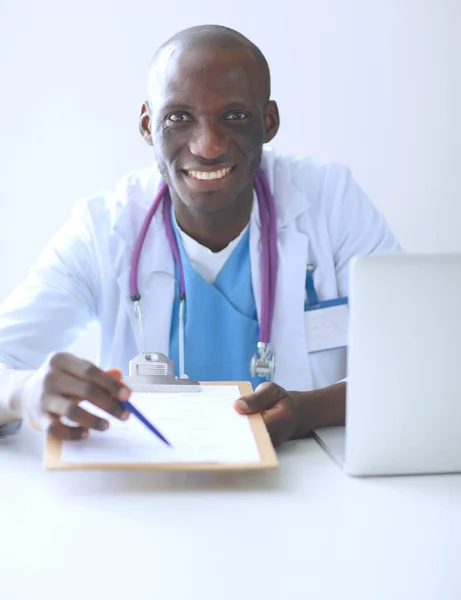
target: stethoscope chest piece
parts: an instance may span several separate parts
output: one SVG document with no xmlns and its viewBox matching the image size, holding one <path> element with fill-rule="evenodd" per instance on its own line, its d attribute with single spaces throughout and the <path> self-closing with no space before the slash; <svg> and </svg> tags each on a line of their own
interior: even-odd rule
<svg viewBox="0 0 461 600">
<path fill-rule="evenodd" d="M 254 377 L 258 376 L 272 381 L 275 373 L 275 354 L 272 349 L 271 344 L 262 342 L 258 342 L 257 346 L 258 350 L 257 354 L 253 355 L 250 365 L 251 376 Z"/>
</svg>

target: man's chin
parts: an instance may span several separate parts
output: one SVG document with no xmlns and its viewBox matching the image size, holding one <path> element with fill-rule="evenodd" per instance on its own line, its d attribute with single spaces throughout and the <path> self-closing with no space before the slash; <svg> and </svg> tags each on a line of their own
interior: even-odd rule
<svg viewBox="0 0 461 600">
<path fill-rule="evenodd" d="M 188 209 L 198 213 L 206 214 L 217 213 L 224 211 L 232 206 L 233 203 L 230 196 L 222 196 L 222 194 L 212 193 L 214 192 L 207 192 L 209 193 L 198 195 L 192 195 L 188 194 L 181 195 L 181 201 Z"/>
<path fill-rule="evenodd" d="M 229 182 L 221 182 L 218 180 L 202 180 L 194 179 L 186 174 L 184 174 L 177 183 L 174 187 L 177 195 L 183 203 L 190 209 L 198 212 L 207 213 L 218 212 L 226 209 L 230 207 L 238 196 L 233 185 L 228 185 Z"/>
</svg>

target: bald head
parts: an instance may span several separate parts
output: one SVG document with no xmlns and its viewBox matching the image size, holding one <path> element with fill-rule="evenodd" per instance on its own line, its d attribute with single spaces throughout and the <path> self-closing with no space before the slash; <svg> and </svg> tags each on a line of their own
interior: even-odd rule
<svg viewBox="0 0 461 600">
<path fill-rule="evenodd" d="M 153 87 L 157 85 L 167 69 L 169 61 L 180 53 L 195 50 L 202 51 L 210 55 L 226 52 L 233 54 L 236 61 L 244 61 L 250 63 L 257 79 L 258 90 L 264 102 L 268 102 L 270 95 L 270 73 L 268 64 L 263 54 L 256 45 L 240 33 L 227 27 L 216 25 L 204 25 L 186 29 L 177 33 L 158 48 L 150 64 L 148 80 L 148 97 Z"/>
<path fill-rule="evenodd" d="M 260 165 L 263 145 L 270 142 L 278 131 L 279 119 L 277 104 L 270 97 L 270 80 L 267 62 L 258 48 L 240 33 L 221 26 L 201 26 L 185 30 L 177 34 L 160 47 L 153 58 L 149 74 L 148 101 L 142 105 L 140 120 L 140 131 L 146 141 L 152 145 L 160 172 L 168 183 L 176 214 L 183 209 L 193 221 L 193 214 L 227 214 L 231 210 L 236 215 L 246 214 L 252 202 L 254 177 Z M 203 169 L 210 171 L 215 176 L 213 180 L 201 177 Z"/>
</svg>

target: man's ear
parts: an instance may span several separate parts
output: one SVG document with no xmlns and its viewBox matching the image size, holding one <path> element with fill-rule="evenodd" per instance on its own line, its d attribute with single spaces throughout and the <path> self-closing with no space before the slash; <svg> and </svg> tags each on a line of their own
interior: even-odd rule
<svg viewBox="0 0 461 600">
<path fill-rule="evenodd" d="M 151 123 L 151 115 L 148 103 L 147 101 L 143 103 L 139 120 L 139 130 L 146 143 L 152 146 L 153 144 L 152 140 Z"/>
<path fill-rule="evenodd" d="M 266 107 L 265 114 L 265 136 L 264 143 L 269 143 L 274 138 L 278 131 L 280 124 L 280 119 L 279 114 L 278 107 L 275 101 L 269 101 Z"/>
</svg>

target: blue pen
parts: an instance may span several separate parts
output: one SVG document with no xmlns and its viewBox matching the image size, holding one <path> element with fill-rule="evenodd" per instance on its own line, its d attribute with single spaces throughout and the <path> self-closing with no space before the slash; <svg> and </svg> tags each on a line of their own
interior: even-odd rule
<svg viewBox="0 0 461 600">
<path fill-rule="evenodd" d="M 170 443 L 160 432 L 160 431 L 153 426 L 129 401 L 122 401 L 121 403 L 124 408 L 130 412 L 136 417 L 155 435 L 168 446 L 172 447 Z"/>
<path fill-rule="evenodd" d="M 313 277 L 313 273 L 315 269 L 313 265 L 308 264 L 306 267 L 305 297 L 305 311 L 309 308 L 318 304 L 318 298 L 314 283 Z"/>
</svg>

